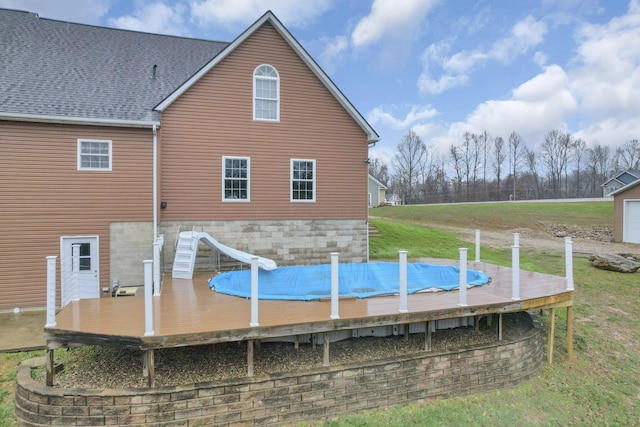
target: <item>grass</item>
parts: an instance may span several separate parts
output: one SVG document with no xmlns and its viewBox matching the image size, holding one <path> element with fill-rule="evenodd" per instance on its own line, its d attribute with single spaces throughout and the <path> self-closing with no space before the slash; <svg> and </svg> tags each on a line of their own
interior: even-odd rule
<svg viewBox="0 0 640 427">
<path fill-rule="evenodd" d="M 574 277 L 576 289 L 574 336 L 574 362 L 570 364 L 566 359 L 565 310 L 557 310 L 554 364 L 544 366 L 539 375 L 520 387 L 362 413 L 356 416 L 343 417 L 313 424 L 323 426 L 420 426 L 427 425 L 450 426 L 466 425 L 491 426 L 526 426 L 533 425 L 556 426 L 576 425 L 631 426 L 640 424 L 640 274 L 620 274 L 593 268 L 585 256 L 574 255 Z M 378 219 L 372 221 L 382 236 L 370 239 L 371 259 L 397 259 L 397 250 L 408 250 L 411 257 L 458 258 L 458 247 L 469 247 L 469 259 L 473 258 L 474 243 L 461 240 L 455 234 L 437 229 L 442 226 L 455 226 L 492 231 L 528 227 L 538 221 L 570 225 L 611 227 L 612 209 L 609 203 L 513 203 L 478 205 L 443 205 L 391 207 L 371 210 Z M 0 354 L 0 426 L 12 426 L 13 383 L 17 364 L 35 354 Z M 564 275 L 564 254 L 522 249 L 521 268 L 557 275 Z M 510 251 L 482 247 L 483 261 L 509 266 Z M 549 319 L 542 316 L 543 325 Z"/>
<path fill-rule="evenodd" d="M 15 425 L 13 417 L 14 405 L 14 394 L 13 390 L 15 381 L 17 374 L 17 366 L 23 361 L 30 358 L 40 356 L 45 352 L 23 352 L 21 353 L 0 353 L 0 427 L 7 427 Z"/>
<path fill-rule="evenodd" d="M 551 203 L 537 202 L 519 202 L 512 203 L 459 204 L 451 205 L 429 205 L 389 206 L 371 209 L 369 214 L 382 218 L 416 224 L 434 224 L 444 226 L 472 228 L 478 228 L 486 230 L 507 230 L 524 227 L 529 228 L 535 228 L 541 223 L 552 223 L 590 227 L 613 227 L 613 204 L 609 202 L 555 202 Z"/>
</svg>

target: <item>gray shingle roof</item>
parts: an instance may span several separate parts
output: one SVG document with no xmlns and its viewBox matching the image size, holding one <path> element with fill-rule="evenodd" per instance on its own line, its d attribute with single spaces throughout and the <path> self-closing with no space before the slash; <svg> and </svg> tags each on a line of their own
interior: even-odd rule
<svg viewBox="0 0 640 427">
<path fill-rule="evenodd" d="M 160 115 L 152 109 L 226 47 L 228 43 L 153 34 L 99 27 L 38 18 L 36 14 L 0 8 L 0 115 L 30 115 L 122 121 L 159 121 Z M 154 65 L 157 65 L 156 78 L 152 78 Z"/>
</svg>

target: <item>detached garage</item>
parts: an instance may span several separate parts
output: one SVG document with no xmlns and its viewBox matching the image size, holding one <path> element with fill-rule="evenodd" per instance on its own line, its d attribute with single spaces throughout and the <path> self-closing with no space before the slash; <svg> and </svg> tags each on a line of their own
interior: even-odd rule
<svg viewBox="0 0 640 427">
<path fill-rule="evenodd" d="M 637 180 L 619 189 L 612 193 L 614 200 L 614 238 L 616 242 L 636 243 L 640 243 L 640 180 Z"/>
</svg>

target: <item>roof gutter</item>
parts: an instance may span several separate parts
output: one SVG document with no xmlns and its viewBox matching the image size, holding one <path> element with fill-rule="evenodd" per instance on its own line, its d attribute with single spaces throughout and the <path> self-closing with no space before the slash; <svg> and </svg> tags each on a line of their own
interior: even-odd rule
<svg viewBox="0 0 640 427">
<path fill-rule="evenodd" d="M 160 127 L 160 121 L 126 120 L 105 119 L 95 118 L 73 117 L 45 115 L 19 114 L 0 112 L 0 120 L 31 122 L 84 125 L 107 126 L 120 127 L 143 128 L 152 128 L 155 126 Z"/>
</svg>

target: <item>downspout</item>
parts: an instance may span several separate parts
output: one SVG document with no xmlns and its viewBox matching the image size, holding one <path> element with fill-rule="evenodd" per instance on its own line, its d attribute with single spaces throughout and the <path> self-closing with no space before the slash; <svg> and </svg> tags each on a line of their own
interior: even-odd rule
<svg viewBox="0 0 640 427">
<path fill-rule="evenodd" d="M 155 242 L 158 237 L 158 173 L 157 159 L 158 155 L 157 150 L 157 128 L 154 123 L 152 128 L 153 132 L 153 241 Z"/>
<path fill-rule="evenodd" d="M 153 215 L 153 246 L 152 278 L 153 296 L 160 296 L 161 279 L 160 264 L 160 254 L 162 243 L 159 235 L 158 234 L 158 158 L 157 135 L 157 127 L 154 123 L 152 130 L 153 130 Z"/>
</svg>

